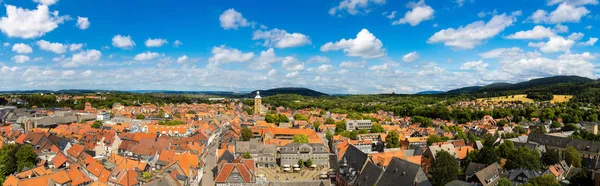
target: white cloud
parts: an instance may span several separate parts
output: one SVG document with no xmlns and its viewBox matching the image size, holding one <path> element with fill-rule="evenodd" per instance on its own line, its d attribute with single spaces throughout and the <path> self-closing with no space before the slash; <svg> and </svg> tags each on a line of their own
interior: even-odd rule
<svg viewBox="0 0 600 186">
<path fill-rule="evenodd" d="M 271 64 L 275 63 L 282 60 L 281 58 L 277 57 L 275 53 L 273 48 L 270 48 L 265 51 L 261 51 L 261 52 L 258 58 L 250 67 L 252 69 L 266 69 L 271 68 Z"/>
<path fill-rule="evenodd" d="M 520 31 L 510 35 L 505 38 L 512 39 L 534 39 L 538 40 L 551 37 L 556 36 L 556 34 L 552 29 L 541 26 L 537 25 L 539 26 L 536 26 L 531 30 Z"/>
<path fill-rule="evenodd" d="M 272 76 L 276 74 L 278 72 L 274 69 L 273 69 L 269 70 L 270 71 L 266 74 L 269 76 Z"/>
<path fill-rule="evenodd" d="M 465 0 L 455 0 L 454 2 L 456 3 L 458 7 L 462 7 L 464 4 Z"/>
<path fill-rule="evenodd" d="M 477 21 L 467 25 L 468 26 L 462 26 L 456 29 L 452 28 L 445 29 L 437 32 L 432 36 L 428 39 L 427 43 L 436 43 L 443 42 L 447 46 L 452 47 L 456 49 L 472 49 L 476 46 L 489 39 L 497 35 L 507 27 L 511 25 L 516 21 L 515 17 L 506 15 L 507 14 L 495 15 L 490 21 L 486 22 L 482 21 Z"/>
<path fill-rule="evenodd" d="M 65 18 L 58 15 L 58 11 L 50 12 L 48 6 L 44 5 L 38 5 L 36 10 L 31 10 L 17 7 L 12 5 L 6 5 L 6 17 L 2 17 L 0 20 L 0 30 L 4 33 L 10 37 L 15 37 L 27 39 L 41 37 L 47 33 L 52 31 L 58 27 L 58 25 L 64 22 Z"/>
<path fill-rule="evenodd" d="M 80 65 L 83 65 L 98 61 L 99 61 L 102 56 L 101 52 L 97 50 L 93 49 L 89 50 L 87 50 L 74 54 L 73 55 L 69 61 L 63 64 L 63 67 L 76 67 Z"/>
<path fill-rule="evenodd" d="M 323 52 L 342 50 L 346 53 L 347 56 L 357 57 L 361 57 L 366 59 L 371 58 L 376 58 L 381 57 L 386 55 L 386 52 L 381 41 L 366 29 L 362 29 L 357 35 L 355 39 L 341 39 L 340 41 L 333 43 L 334 42 L 329 42 L 321 46 L 320 50 Z"/>
<path fill-rule="evenodd" d="M 490 51 L 478 54 L 480 56 L 483 58 L 495 58 L 512 56 L 516 56 L 520 55 L 523 51 L 523 50 L 517 47 L 512 47 L 514 48 L 501 48 L 490 50 Z"/>
<path fill-rule="evenodd" d="M 370 10 L 369 5 L 373 3 L 376 4 L 385 4 L 385 0 L 341 0 L 341 1 L 338 6 L 333 7 L 329 10 L 329 14 L 332 15 L 340 15 L 339 12 L 346 10 L 348 14 L 353 15 L 366 13 L 371 11 Z"/>
<path fill-rule="evenodd" d="M 88 18 L 86 17 L 79 17 L 78 15 L 77 22 L 76 26 L 82 30 L 85 30 L 90 27 L 90 23 Z"/>
<path fill-rule="evenodd" d="M 258 30 L 253 33 L 253 40 L 258 40 L 263 39 L 265 40 L 263 45 L 266 46 L 280 48 L 286 48 L 303 46 L 311 44 L 309 37 L 303 34 L 299 33 L 289 33 L 286 31 L 275 28 L 271 30 L 267 31 Z"/>
<path fill-rule="evenodd" d="M 328 57 L 316 55 L 316 56 L 311 57 L 307 62 L 310 63 L 316 62 L 319 63 L 329 63 L 330 61 L 330 59 Z"/>
<path fill-rule="evenodd" d="M 539 56 L 531 57 L 523 57 L 519 59 L 510 59 L 501 61 L 501 71 L 510 74 L 514 77 L 540 77 L 545 76 L 568 75 L 577 75 L 592 78 L 596 78 L 594 71 L 594 64 L 590 63 L 590 59 L 589 54 L 581 54 L 577 55 L 569 54 L 563 54 L 557 60 Z"/>
<path fill-rule="evenodd" d="M 145 61 L 152 60 L 161 56 L 161 54 L 154 52 L 144 52 L 146 53 L 141 53 L 136 55 L 134 58 L 134 60 L 139 61 Z"/>
<path fill-rule="evenodd" d="M 580 32 L 576 32 L 578 33 L 573 33 L 570 35 L 568 37 L 569 40 L 573 40 L 576 41 L 582 39 L 584 36 L 584 34 Z"/>
<path fill-rule="evenodd" d="M 425 4 L 424 0 L 420 0 L 419 2 L 409 2 L 407 5 L 408 8 L 412 8 L 412 10 L 406 12 L 404 17 L 398 20 L 393 22 L 392 25 L 403 24 L 409 23 L 411 26 L 415 26 L 419 24 L 423 21 L 430 20 L 434 18 L 434 15 L 435 11 L 429 6 Z"/>
<path fill-rule="evenodd" d="M 381 15 L 383 15 L 389 19 L 394 19 L 396 16 L 397 11 L 393 11 L 389 13 L 387 12 L 385 12 Z"/>
<path fill-rule="evenodd" d="M 24 63 L 30 61 L 30 57 L 29 57 L 25 55 L 16 55 L 12 57 L 11 60 L 15 61 L 17 63 Z"/>
<path fill-rule="evenodd" d="M 281 66 L 284 69 L 289 72 L 294 71 L 299 71 L 304 70 L 304 63 L 301 63 L 297 58 L 290 56 L 286 56 L 288 57 L 283 58 Z"/>
<path fill-rule="evenodd" d="M 253 52 L 245 53 L 244 53 L 237 49 L 231 48 L 226 47 L 225 45 L 222 45 L 217 47 L 213 47 L 212 52 L 213 56 L 209 58 L 209 62 L 208 66 L 211 67 L 216 67 L 222 64 L 234 62 L 245 62 L 249 61 L 253 58 L 255 54 Z"/>
<path fill-rule="evenodd" d="M 422 68 L 417 74 L 421 76 L 428 76 L 441 74 L 446 72 L 445 69 L 446 68 L 439 67 L 436 63 L 432 62 L 430 62 L 428 63 L 422 67 Z"/>
<path fill-rule="evenodd" d="M 565 37 L 558 36 L 554 36 L 556 37 L 551 37 L 548 42 L 529 43 L 528 45 L 531 47 L 539 47 L 541 52 L 548 53 L 554 53 L 558 52 L 563 51 L 565 52 L 570 50 L 570 49 L 575 43 L 575 41 L 568 39 L 563 38 Z"/>
<path fill-rule="evenodd" d="M 72 51 L 77 51 L 82 49 L 84 45 L 80 43 L 76 44 L 70 44 L 69 46 L 69 50 Z"/>
<path fill-rule="evenodd" d="M 177 62 L 178 63 L 184 63 L 188 61 L 189 59 L 190 58 L 186 55 L 185 55 L 178 57 Z"/>
<path fill-rule="evenodd" d="M 65 77 L 70 77 L 74 75 L 75 75 L 76 72 L 72 70 L 66 70 L 62 72 L 62 76 Z"/>
<path fill-rule="evenodd" d="M 594 27 L 590 25 L 589 25 L 585 27 L 587 30 L 590 30 Z"/>
<path fill-rule="evenodd" d="M 482 71 L 486 70 L 486 68 L 490 65 L 487 63 L 485 63 L 481 60 L 477 61 L 470 61 L 463 63 L 460 67 L 461 70 L 471 70 Z"/>
<path fill-rule="evenodd" d="M 52 5 L 58 2 L 60 0 L 32 0 L 35 2 L 39 4 L 46 5 Z"/>
<path fill-rule="evenodd" d="M 35 58 L 31 61 L 35 62 L 43 60 L 43 58 L 41 57 L 37 57 Z"/>
<path fill-rule="evenodd" d="M 596 56 L 595 56 L 588 52 L 586 52 L 579 54 L 565 53 L 559 56 L 558 58 L 561 60 L 580 60 L 591 61 L 596 60 Z"/>
<path fill-rule="evenodd" d="M 240 27 L 246 27 L 251 25 L 251 23 L 249 22 L 243 17 L 241 13 L 238 12 L 234 9 L 232 8 L 225 11 L 221 14 L 219 18 L 221 27 L 226 30 L 232 29 L 236 29 L 236 30 Z"/>
<path fill-rule="evenodd" d="M 136 46 L 135 42 L 132 40 L 131 36 L 127 36 L 117 35 L 112 38 L 112 44 L 115 48 L 116 47 L 123 49 L 130 49 Z"/>
<path fill-rule="evenodd" d="M 178 47 L 184 44 L 179 40 L 176 40 L 173 44 L 173 46 L 177 48 Z"/>
<path fill-rule="evenodd" d="M 393 67 L 398 66 L 398 64 L 396 63 L 386 63 L 379 65 L 375 65 L 368 68 L 369 70 L 378 71 L 385 71 L 391 69 Z"/>
<path fill-rule="evenodd" d="M 549 6 L 561 3 L 567 3 L 573 5 L 586 5 L 590 4 L 592 5 L 596 5 L 598 4 L 598 0 L 549 0 L 548 3 Z"/>
<path fill-rule="evenodd" d="M 318 71 L 317 72 L 325 73 L 331 71 L 333 69 L 332 65 L 326 64 L 322 65 L 318 66 L 316 70 Z"/>
<path fill-rule="evenodd" d="M 91 70 L 87 70 L 83 72 L 82 71 L 82 76 L 85 77 L 91 77 L 93 75 L 93 71 Z"/>
<path fill-rule="evenodd" d="M 39 48 L 45 51 L 49 51 L 57 54 L 61 54 L 65 53 L 68 47 L 66 45 L 59 43 L 51 43 L 47 41 L 43 40 L 40 40 L 36 42 Z"/>
<path fill-rule="evenodd" d="M 419 59 L 420 58 L 420 54 L 418 52 L 414 51 L 404 55 L 402 59 L 403 59 L 404 62 L 413 62 Z"/>
<path fill-rule="evenodd" d="M 541 22 L 550 23 L 554 23 L 575 22 L 579 22 L 582 17 L 590 13 L 590 11 L 584 7 L 571 4 L 565 2 L 560 4 L 556 9 L 549 14 L 543 10 L 537 10 L 533 15 L 529 17 L 534 23 L 543 23 Z"/>
<path fill-rule="evenodd" d="M 290 72 L 285 75 L 285 77 L 289 78 L 293 78 L 298 76 L 299 72 L 297 71 L 293 71 L 295 72 Z"/>
<path fill-rule="evenodd" d="M 361 61 L 356 61 L 358 62 L 350 61 L 341 62 L 339 66 L 345 68 L 364 68 L 366 66 L 367 62 L 363 60 Z"/>
<path fill-rule="evenodd" d="M 7 47 L 11 45 L 10 43 L 6 42 L 4 42 L 3 45 L 5 47 Z"/>
<path fill-rule="evenodd" d="M 33 51 L 33 50 L 29 45 L 22 43 L 16 43 L 18 44 L 14 44 L 12 48 L 12 51 L 20 54 L 25 54 L 32 53 Z"/>
<path fill-rule="evenodd" d="M 556 26 L 555 24 L 554 30 L 559 33 L 564 33 L 569 31 L 569 27 L 559 24 L 557 24 Z"/>
<path fill-rule="evenodd" d="M 149 39 L 145 41 L 146 48 L 147 47 L 159 47 L 163 46 L 163 45 L 168 43 L 168 41 L 164 39 L 159 38 L 155 39 L 149 38 Z"/>
<path fill-rule="evenodd" d="M 598 40 L 598 38 L 592 37 L 590 37 L 588 41 L 584 42 L 580 42 L 579 45 L 588 46 L 593 46 Z"/>
</svg>

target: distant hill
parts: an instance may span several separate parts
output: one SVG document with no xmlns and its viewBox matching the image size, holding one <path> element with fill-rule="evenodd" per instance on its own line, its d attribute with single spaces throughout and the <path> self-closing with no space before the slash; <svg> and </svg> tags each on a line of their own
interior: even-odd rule
<svg viewBox="0 0 600 186">
<path fill-rule="evenodd" d="M 293 94 L 305 96 L 317 97 L 322 96 L 326 96 L 327 94 L 313 90 L 307 88 L 295 87 L 286 87 L 282 88 L 277 88 L 266 90 L 259 90 L 262 97 L 266 97 L 281 94 Z M 252 91 L 251 93 L 247 94 L 247 98 L 248 97 L 252 98 L 256 96 L 256 91 Z"/>
<path fill-rule="evenodd" d="M 569 93 L 569 87 L 578 88 L 582 88 L 577 86 L 583 85 L 595 82 L 596 80 L 591 79 L 583 77 L 575 76 L 555 76 L 553 77 L 541 78 L 513 84 L 509 83 L 495 83 L 485 86 L 481 86 L 467 87 L 448 91 L 445 93 L 452 94 L 462 94 L 485 93 L 515 92 L 520 92 L 520 93 L 536 91 L 537 92 Z M 559 90 L 555 90 L 558 88 Z"/>
<path fill-rule="evenodd" d="M 446 92 L 443 91 L 424 91 L 416 93 L 416 95 L 429 95 L 442 94 Z"/>
</svg>

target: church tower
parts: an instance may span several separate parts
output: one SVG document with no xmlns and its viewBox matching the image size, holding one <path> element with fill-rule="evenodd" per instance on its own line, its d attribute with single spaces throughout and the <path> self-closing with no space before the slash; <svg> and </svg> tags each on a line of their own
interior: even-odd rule
<svg viewBox="0 0 600 186">
<path fill-rule="evenodd" d="M 262 105 L 261 98 L 259 92 L 260 91 L 257 91 L 256 96 L 254 99 L 254 114 L 258 114 L 258 115 L 262 114 Z"/>
</svg>

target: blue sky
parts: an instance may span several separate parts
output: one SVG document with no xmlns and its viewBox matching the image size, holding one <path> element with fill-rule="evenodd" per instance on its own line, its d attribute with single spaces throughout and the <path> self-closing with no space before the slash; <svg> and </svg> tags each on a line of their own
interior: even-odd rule
<svg viewBox="0 0 600 186">
<path fill-rule="evenodd" d="M 160 90 L 213 90 L 242 91 L 280 87 L 305 87 L 329 93 L 412 93 L 428 90 L 448 90 L 465 86 L 482 85 L 497 82 L 516 82 L 535 78 L 559 75 L 577 75 L 597 79 L 598 33 L 600 18 L 598 0 L 517 0 L 495 1 L 474 0 L 414 1 L 368 0 L 315 0 L 293 1 L 268 0 L 252 1 L 200 1 L 182 0 L 175 2 L 131 0 L 127 1 L 105 0 L 4 0 L 0 12 L 0 75 L 0 90 L 65 89 Z"/>
</svg>

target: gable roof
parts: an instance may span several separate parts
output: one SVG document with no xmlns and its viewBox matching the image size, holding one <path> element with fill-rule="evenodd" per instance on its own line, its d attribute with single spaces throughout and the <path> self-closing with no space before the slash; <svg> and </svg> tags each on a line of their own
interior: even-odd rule
<svg viewBox="0 0 600 186">
<path fill-rule="evenodd" d="M 356 185 L 376 185 L 377 181 L 378 181 L 380 176 L 383 171 L 384 170 L 380 167 L 376 165 L 371 162 L 367 162 L 367 163 L 362 171 L 354 183 Z"/>
<path fill-rule="evenodd" d="M 377 185 L 380 186 L 405 185 L 423 184 L 426 185 L 429 181 L 420 166 L 420 165 L 415 164 L 408 161 L 397 158 L 393 158 L 388 166 L 383 173 Z"/>
</svg>

